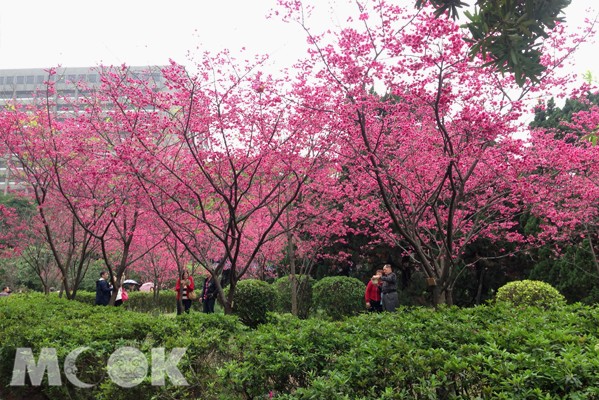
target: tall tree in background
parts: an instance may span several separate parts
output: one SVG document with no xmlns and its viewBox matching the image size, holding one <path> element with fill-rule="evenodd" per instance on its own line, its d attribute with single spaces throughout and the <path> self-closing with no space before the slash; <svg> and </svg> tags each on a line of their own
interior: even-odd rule
<svg viewBox="0 0 599 400">
<path fill-rule="evenodd" d="M 597 167 L 599 160 L 599 147 L 595 144 L 599 125 L 599 107 L 597 103 L 597 88 L 588 87 L 568 99 L 563 108 L 548 108 L 545 119 L 537 118 L 534 124 L 540 127 L 533 130 L 527 157 L 528 163 L 527 179 L 520 182 L 531 186 L 525 189 L 527 203 L 533 206 L 531 211 L 540 229 L 539 237 L 548 244 L 539 251 L 539 261 L 533 273 L 535 277 L 547 280 L 568 295 L 569 299 L 575 301 L 585 300 L 596 301 L 599 278 L 599 230 L 599 196 L 599 184 Z M 537 117 L 541 114 L 537 108 Z"/>
<path fill-rule="evenodd" d="M 543 52 L 549 50 L 543 47 L 544 40 L 548 39 L 551 32 L 558 24 L 565 21 L 563 14 L 566 7 L 570 5 L 571 0 L 525 0 L 521 1 L 507 0 L 476 0 L 473 13 L 465 10 L 464 14 L 469 21 L 465 25 L 469 32 L 465 39 L 471 45 L 470 52 L 471 57 L 481 56 L 490 65 L 503 74 L 507 72 L 513 75 L 518 85 L 523 86 L 527 80 L 538 83 L 546 71 L 546 66 L 542 60 Z M 451 17 L 457 20 L 459 13 L 458 9 L 469 4 L 458 0 L 417 0 L 416 5 L 419 9 L 428 4 L 432 5 L 436 9 L 435 14 L 438 18 L 446 13 Z"/>
<path fill-rule="evenodd" d="M 485 60 L 470 61 L 461 30 L 449 20 L 439 19 L 424 11 L 416 15 L 386 2 L 360 4 L 356 19 L 348 21 L 348 27 L 329 35 L 311 33 L 301 2 L 281 2 L 287 11 L 284 18 L 298 22 L 309 36 L 311 58 L 300 66 L 302 104 L 314 110 L 327 110 L 328 119 L 322 126 L 334 126 L 340 140 L 340 156 L 348 169 L 350 178 L 345 195 L 353 186 L 356 216 L 371 220 L 417 261 L 433 286 L 435 303 L 453 302 L 452 293 L 466 245 L 480 237 L 497 238 L 501 235 L 512 241 L 524 240 L 515 229 L 515 216 L 522 210 L 510 187 L 518 178 L 519 170 L 512 168 L 520 156 L 521 144 L 511 136 L 525 128 L 519 121 L 524 99 L 512 100 L 507 94 L 519 89 L 513 76 L 498 77 L 493 69 L 483 67 Z M 552 72 L 570 51 L 557 31 L 551 38 L 556 49 L 555 59 L 545 58 L 544 62 Z M 363 197 L 373 186 L 377 188 L 377 195 Z M 381 87 L 387 92 L 382 96 L 373 91 L 372 87 Z M 521 91 L 522 95 L 542 88 L 526 87 Z M 557 83 L 547 76 L 545 83 Z"/>
<path fill-rule="evenodd" d="M 61 143 L 50 111 L 52 104 L 47 100 L 46 107 L 38 105 L 28 106 L 10 106 L 2 113 L 0 136 L 3 143 L 13 156 L 16 169 L 12 174 L 20 177 L 31 188 L 37 215 L 32 222 L 32 236 L 46 243 L 61 274 L 62 289 L 68 299 L 75 298 L 77 290 L 82 281 L 94 251 L 95 244 L 93 237 L 82 229 L 67 208 L 57 185 L 56 174 L 63 166 L 58 150 Z M 36 230 L 37 225 L 42 229 Z M 50 84 L 49 91 L 53 90 Z"/>
<path fill-rule="evenodd" d="M 227 299 L 218 278 L 219 294 L 227 312 L 231 312 L 231 303 L 237 281 L 250 269 L 264 244 L 281 235 L 277 222 L 296 198 L 313 171 L 319 168 L 319 156 L 328 144 L 322 131 L 316 131 L 310 114 L 302 109 L 301 114 L 294 114 L 292 105 L 281 98 L 283 84 L 259 72 L 254 64 L 236 63 L 226 52 L 216 57 L 206 57 L 198 66 L 198 73 L 192 76 L 182 67 L 174 64 L 163 71 L 169 91 L 155 93 L 141 81 L 118 79 L 115 75 L 106 77 L 106 95 L 113 99 L 126 98 L 134 105 L 119 115 L 120 131 L 125 132 L 126 140 L 117 152 L 132 174 L 136 176 L 155 212 L 192 257 L 217 279 L 227 267 L 227 282 L 231 287 Z M 97 122 L 106 126 L 106 120 Z"/>
</svg>

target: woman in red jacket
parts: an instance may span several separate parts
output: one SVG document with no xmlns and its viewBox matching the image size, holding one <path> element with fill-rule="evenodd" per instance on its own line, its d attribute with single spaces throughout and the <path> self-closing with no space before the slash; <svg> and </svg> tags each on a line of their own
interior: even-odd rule
<svg viewBox="0 0 599 400">
<path fill-rule="evenodd" d="M 177 315 L 180 315 L 182 312 L 182 305 L 185 312 L 188 313 L 191 306 L 192 301 L 190 298 L 190 294 L 194 289 L 194 283 L 193 279 L 186 270 L 182 272 L 181 277 L 177 280 L 175 289 L 177 293 Z"/>
<path fill-rule="evenodd" d="M 381 295 L 380 282 L 378 278 L 382 273 L 382 270 L 377 270 L 376 274 L 369 281 L 366 287 L 365 296 L 365 300 L 367 309 L 371 312 L 382 312 Z"/>
</svg>

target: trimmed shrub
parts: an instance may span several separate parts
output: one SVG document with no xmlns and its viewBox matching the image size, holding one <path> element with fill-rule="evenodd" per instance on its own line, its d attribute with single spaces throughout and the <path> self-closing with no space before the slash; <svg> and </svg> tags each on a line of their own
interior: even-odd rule
<svg viewBox="0 0 599 400">
<path fill-rule="evenodd" d="M 186 314 L 178 318 L 156 316 L 128 311 L 122 307 L 97 307 L 74 301 L 34 293 L 25 295 L 16 294 L 0 299 L 0 318 L 2 325 L 0 332 L 0 398 L 107 399 L 151 398 L 155 399 L 182 398 L 188 399 L 203 398 L 217 398 L 218 388 L 212 388 L 213 382 L 218 381 L 217 368 L 234 355 L 233 337 L 248 331 L 234 316 L 196 313 Z M 173 386 L 168 379 L 165 386 L 153 386 L 149 377 L 137 386 L 125 390 L 112 381 L 107 371 L 107 363 L 110 356 L 116 350 L 126 346 L 133 347 L 150 357 L 153 348 L 165 348 L 167 355 L 173 348 L 186 348 L 185 356 L 176 364 L 190 386 Z M 56 349 L 60 367 L 70 352 L 82 346 L 91 348 L 77 358 L 77 375 L 82 381 L 96 384 L 90 389 L 79 389 L 73 386 L 61 370 L 61 386 L 49 386 L 46 378 L 40 386 L 32 386 L 28 382 L 22 387 L 9 387 L 16 355 L 19 347 L 31 348 L 36 361 L 43 347 Z"/>
<path fill-rule="evenodd" d="M 339 320 L 345 317 L 356 315 L 364 310 L 364 300 L 365 284 L 359 280 L 352 277 L 339 276 L 335 277 L 327 277 L 322 279 L 315 284 L 313 288 L 313 304 L 315 309 L 323 312 L 325 315 L 334 320 Z"/>
<path fill-rule="evenodd" d="M 314 279 L 308 275 L 296 275 L 296 278 L 298 286 L 298 293 L 297 297 L 298 305 L 298 317 L 304 319 L 308 318 L 312 303 Z M 277 311 L 284 313 L 291 313 L 292 309 L 291 298 L 292 291 L 291 293 L 292 286 L 290 276 L 286 276 L 276 280 L 273 284 L 277 292 Z"/>
<path fill-rule="evenodd" d="M 246 279 L 238 282 L 236 288 L 233 298 L 233 313 L 239 316 L 240 320 L 246 325 L 250 327 L 254 327 L 267 321 L 267 312 L 274 311 L 274 307 L 276 300 L 276 291 L 271 285 L 263 281 L 254 279 Z"/>
<path fill-rule="evenodd" d="M 157 298 L 154 297 L 154 293 L 148 292 L 132 291 L 128 291 L 129 299 L 123 303 L 122 307 L 128 310 L 156 314 L 172 313 L 176 312 L 176 292 L 173 290 L 161 290 Z M 75 300 L 84 304 L 95 305 L 95 292 L 87 291 L 78 291 Z M 201 305 L 195 300 L 192 304 L 192 309 L 201 311 Z M 52 296 L 57 296 L 57 293 L 52 293 Z"/>
<path fill-rule="evenodd" d="M 176 292 L 173 290 L 161 290 L 156 299 L 153 292 L 128 291 L 129 299 L 123 302 L 123 307 L 128 310 L 141 312 L 154 313 L 172 313 L 176 312 Z M 197 309 L 199 302 L 197 301 L 192 301 L 192 309 Z"/>
<path fill-rule="evenodd" d="M 518 306 L 534 306 L 546 308 L 551 308 L 565 304 L 565 297 L 549 284 L 541 281 L 526 280 L 510 282 L 498 289 L 496 297 L 496 301 L 501 302 L 508 302 Z"/>
<path fill-rule="evenodd" d="M 174 399 L 309 399 L 599 399 L 597 326 L 599 322 L 599 308 L 577 304 L 545 310 L 532 307 L 518 308 L 507 302 L 470 308 L 440 307 L 436 310 L 422 307 L 404 308 L 400 319 L 397 313 L 366 313 L 337 323 L 315 318 L 301 320 L 290 315 L 269 315 L 271 322 L 251 330 L 241 324 L 235 316 L 193 313 L 176 318 L 131 312 L 121 307 L 97 307 L 38 294 L 14 294 L 0 299 L 0 398 L 103 399 L 125 400 L 133 398 L 161 400 Z M 179 387 L 168 378 L 163 386 L 151 385 L 150 370 L 145 380 L 133 388 L 123 388 L 113 382 L 107 370 L 107 360 L 116 350 L 126 346 L 133 347 L 150 357 L 154 348 L 165 348 L 167 354 L 174 348 L 185 348 L 185 354 L 176 365 L 190 385 Z M 10 386 L 17 348 L 31 348 L 37 361 L 42 348 L 56 348 L 59 367 L 72 351 L 83 346 L 90 348 L 77 359 L 77 378 L 95 385 L 88 389 L 78 389 L 69 382 L 61 368 L 62 386 L 50 386 L 44 378 L 40 385 Z"/>
<path fill-rule="evenodd" d="M 75 297 L 75 300 L 81 303 L 87 304 L 92 306 L 95 305 L 95 295 L 96 297 L 95 291 L 92 291 L 78 290 Z M 50 295 L 59 295 L 57 294 L 59 293 L 55 292 Z M 66 296 L 63 292 L 63 298 L 66 299 Z"/>
</svg>

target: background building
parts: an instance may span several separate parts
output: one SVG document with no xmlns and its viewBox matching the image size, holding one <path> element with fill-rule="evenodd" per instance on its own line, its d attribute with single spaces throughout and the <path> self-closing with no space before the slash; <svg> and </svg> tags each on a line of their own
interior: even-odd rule
<svg viewBox="0 0 599 400">
<path fill-rule="evenodd" d="M 4 107 L 11 102 L 16 101 L 20 103 L 33 104 L 39 99 L 45 99 L 47 95 L 47 85 L 49 81 L 54 82 L 55 93 L 52 94 L 53 112 L 72 112 L 71 100 L 85 96 L 87 92 L 101 85 L 100 74 L 101 67 L 80 67 L 78 68 L 56 68 L 56 73 L 51 76 L 48 69 L 39 68 L 27 69 L 0 69 L 0 107 Z M 7 165 L 10 155 L 0 144 L 0 193 L 6 194 L 9 190 L 22 190 L 24 187 L 11 172 Z M 162 67 L 142 66 L 136 66 L 127 68 L 127 73 L 136 78 L 146 81 L 152 81 L 156 86 L 156 90 L 164 90 L 164 81 L 160 71 Z"/>
</svg>

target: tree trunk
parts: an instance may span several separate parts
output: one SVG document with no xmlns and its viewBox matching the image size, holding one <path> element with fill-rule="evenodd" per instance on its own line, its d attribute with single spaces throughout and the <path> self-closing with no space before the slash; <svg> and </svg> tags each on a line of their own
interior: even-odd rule
<svg viewBox="0 0 599 400">
<path fill-rule="evenodd" d="M 437 282 L 437 285 L 432 288 L 432 295 L 433 305 L 436 309 L 441 304 L 453 305 L 453 289 L 448 287 L 443 287 L 445 286 Z"/>
<path fill-rule="evenodd" d="M 482 267 L 480 270 L 478 282 L 477 292 L 475 300 L 475 305 L 480 305 L 481 303 L 482 296 L 482 292 L 485 274 L 486 272 L 486 267 Z"/>
<path fill-rule="evenodd" d="M 587 235 L 589 243 L 590 250 L 592 258 L 593 265 L 594 265 L 597 272 L 599 273 L 599 264 L 592 239 L 592 233 L 587 225 Z"/>
<path fill-rule="evenodd" d="M 298 316 L 298 302 L 297 298 L 298 292 L 298 285 L 296 275 L 296 270 L 295 255 L 292 235 L 289 232 L 287 236 L 288 240 L 288 245 L 287 247 L 290 266 L 290 273 L 291 295 L 291 311 L 294 316 Z"/>
<path fill-rule="evenodd" d="M 222 298 L 223 307 L 225 315 L 229 315 L 233 313 L 232 311 L 234 306 L 233 302 L 234 288 L 232 281 L 231 283 L 231 288 L 230 288 L 228 296 L 224 296 L 224 290 L 221 288 L 219 292 L 219 296 L 222 296 L 221 300 Z"/>
</svg>

